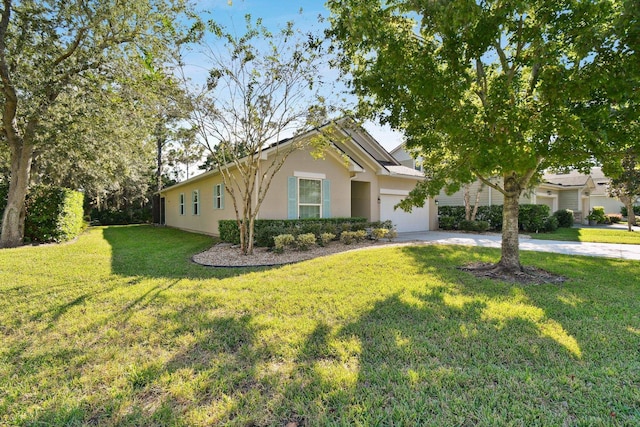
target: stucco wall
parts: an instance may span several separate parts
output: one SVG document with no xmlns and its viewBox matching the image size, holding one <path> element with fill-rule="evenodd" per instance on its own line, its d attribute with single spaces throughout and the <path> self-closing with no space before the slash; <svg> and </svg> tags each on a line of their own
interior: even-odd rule
<svg viewBox="0 0 640 427">
<path fill-rule="evenodd" d="M 258 217 L 264 219 L 280 219 L 287 218 L 288 212 L 288 177 L 299 175 L 321 176 L 330 181 L 331 217 L 351 217 L 351 188 L 349 171 L 346 165 L 332 154 L 326 154 L 324 159 L 315 159 L 308 150 L 297 150 L 290 155 L 285 164 L 273 180 L 259 213 Z"/>
</svg>

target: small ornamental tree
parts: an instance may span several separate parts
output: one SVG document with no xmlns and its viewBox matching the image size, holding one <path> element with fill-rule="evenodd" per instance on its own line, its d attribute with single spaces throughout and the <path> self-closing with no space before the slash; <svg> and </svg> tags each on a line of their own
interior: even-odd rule
<svg viewBox="0 0 640 427">
<path fill-rule="evenodd" d="M 479 180 L 504 196 L 501 258 L 495 269 L 513 274 L 522 271 L 519 255 L 518 226 L 519 197 L 537 183 L 544 169 L 556 166 L 583 165 L 590 159 L 592 146 L 596 139 L 584 124 L 582 112 L 593 99 L 589 88 L 599 88 L 604 82 L 592 68 L 616 47 L 616 39 L 608 32 L 620 6 L 619 2 L 478 1 L 348 0 L 329 0 L 331 28 L 329 32 L 340 51 L 339 64 L 359 97 L 359 111 L 363 116 L 374 118 L 404 132 L 408 148 L 420 152 L 428 179 L 418 184 L 401 206 L 408 209 L 413 205 L 423 205 L 427 196 L 435 196 L 443 188 L 452 192 L 467 183 Z"/>
<path fill-rule="evenodd" d="M 316 128 L 324 121 L 325 112 L 319 91 L 320 87 L 321 43 L 312 35 L 301 35 L 289 21 L 279 32 L 271 33 L 258 20 L 254 23 L 247 15 L 245 35 L 237 36 L 227 32 L 223 27 L 210 23 L 210 31 L 219 38 L 223 46 L 205 46 L 210 68 L 207 84 L 200 94 L 194 97 L 194 111 L 191 122 L 208 153 L 207 167 L 219 171 L 223 180 L 225 190 L 232 203 L 240 232 L 240 251 L 247 255 L 253 254 L 254 236 L 254 222 L 273 179 L 291 153 L 307 144 L 315 145 L 320 156 L 327 139 L 319 133 L 318 137 L 294 139 L 288 144 L 269 146 L 286 137 Z M 269 158 L 264 152 L 269 148 Z"/>
</svg>

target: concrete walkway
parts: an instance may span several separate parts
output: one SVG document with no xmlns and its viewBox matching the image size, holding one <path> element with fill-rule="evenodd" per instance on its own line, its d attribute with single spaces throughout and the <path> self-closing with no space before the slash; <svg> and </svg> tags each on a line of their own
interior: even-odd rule
<svg viewBox="0 0 640 427">
<path fill-rule="evenodd" d="M 557 253 L 571 255 L 577 255 L 636 260 L 640 260 L 640 245 L 592 243 L 557 241 L 532 239 L 528 236 L 520 236 L 520 250 Z M 428 242 L 440 244 L 448 244 L 501 248 L 501 235 L 492 233 L 487 234 L 458 233 L 435 231 L 427 232 L 412 232 L 398 233 L 397 242 Z"/>
</svg>

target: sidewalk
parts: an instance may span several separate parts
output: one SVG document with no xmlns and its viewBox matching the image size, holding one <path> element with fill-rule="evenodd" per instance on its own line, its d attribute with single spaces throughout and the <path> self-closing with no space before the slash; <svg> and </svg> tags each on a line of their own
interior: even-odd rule
<svg viewBox="0 0 640 427">
<path fill-rule="evenodd" d="M 590 256 L 634 260 L 640 260 L 640 245 L 594 243 L 539 240 L 534 240 L 527 236 L 520 236 L 520 250 L 547 252 L 574 255 Z M 400 242 L 430 242 L 440 244 L 464 245 L 497 248 L 501 248 L 501 236 L 497 234 L 482 234 L 458 233 L 435 231 L 427 232 L 411 232 L 399 233 L 395 241 Z"/>
</svg>

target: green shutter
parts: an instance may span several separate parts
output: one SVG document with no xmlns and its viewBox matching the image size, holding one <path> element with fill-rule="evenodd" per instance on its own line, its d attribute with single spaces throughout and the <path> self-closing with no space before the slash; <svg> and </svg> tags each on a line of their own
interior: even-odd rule
<svg viewBox="0 0 640 427">
<path fill-rule="evenodd" d="M 225 187 L 224 183 L 221 183 L 220 186 L 220 209 L 224 209 L 225 197 Z"/>
<path fill-rule="evenodd" d="M 288 219 L 298 219 L 298 212 L 297 181 L 297 177 L 288 177 Z"/>
<path fill-rule="evenodd" d="M 330 188 L 331 188 L 329 180 L 322 180 L 323 191 L 322 212 L 322 218 L 331 218 L 331 199 Z"/>
</svg>

